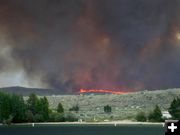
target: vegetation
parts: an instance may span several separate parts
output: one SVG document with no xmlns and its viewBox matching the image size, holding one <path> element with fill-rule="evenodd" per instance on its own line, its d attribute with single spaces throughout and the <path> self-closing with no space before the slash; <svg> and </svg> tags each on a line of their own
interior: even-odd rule
<svg viewBox="0 0 180 135">
<path fill-rule="evenodd" d="M 6 123 L 17 122 L 22 122 L 26 121 L 26 115 L 25 117 L 26 108 L 26 104 L 25 104 L 22 96 L 18 96 L 13 94 L 14 95 L 5 94 L 7 93 L 1 93 L 0 91 L 0 121 L 1 123 L 5 123 L 6 125 Z"/>
<path fill-rule="evenodd" d="M 65 120 L 64 113 L 64 109 L 61 103 L 59 103 L 57 107 L 57 112 L 51 112 L 49 117 L 49 121 L 54 122 L 64 122 Z"/>
<path fill-rule="evenodd" d="M 73 107 L 68 110 L 70 111 L 75 111 L 77 113 L 79 110 L 79 106 L 77 105 L 75 106 L 73 106 Z"/>
<path fill-rule="evenodd" d="M 142 122 L 146 122 L 147 120 L 147 118 L 144 112 L 139 112 L 136 116 L 136 120 Z"/>
<path fill-rule="evenodd" d="M 169 110 L 170 113 L 174 119 L 180 119 L 180 98 L 175 98 L 177 99 L 174 99 L 171 103 Z"/>
<path fill-rule="evenodd" d="M 152 122 L 162 122 L 163 121 L 162 116 L 161 110 L 160 110 L 159 106 L 156 105 L 153 111 L 149 113 L 148 118 L 149 121 Z"/>
<path fill-rule="evenodd" d="M 52 93 L 52 91 L 48 94 L 43 90 L 39 90 L 42 92 L 40 93 L 30 89 L 28 89 L 32 94 L 32 91 L 36 93 L 37 94 L 39 98 L 44 96 L 47 95 L 46 98 L 47 97 L 49 104 L 49 108 L 56 112 L 57 107 L 59 102 L 62 103 L 64 110 L 65 115 L 64 115 L 66 118 L 66 113 L 72 112 L 70 113 L 75 113 L 74 115 L 80 119 L 92 121 L 94 120 L 94 115 L 98 120 L 102 121 L 107 119 L 112 120 L 133 119 L 134 119 L 137 113 L 141 111 L 144 111 L 148 117 L 149 112 L 153 110 L 154 109 L 154 105 L 158 104 L 165 112 L 170 107 L 170 103 L 172 102 L 174 98 L 180 97 L 180 88 L 178 89 L 159 90 L 155 91 L 143 91 L 126 94 L 122 95 L 108 94 L 101 94 L 103 95 L 97 94 L 85 94 L 81 96 L 77 95 L 57 95 Z M 29 93 L 24 94 L 24 93 L 27 89 L 21 90 L 19 93 L 18 90 L 22 88 L 15 88 L 17 89 L 13 89 L 11 93 L 15 93 L 23 94 L 23 97 L 26 102 L 28 99 Z M 105 105 L 113 105 L 113 109 L 111 113 L 112 119 L 110 119 L 110 115 L 108 114 L 102 113 Z M 68 110 L 77 104 L 78 101 L 78 103 L 79 110 L 77 114 L 75 111 L 70 111 Z M 11 92 L 5 90 L 3 89 L 4 92 L 10 93 Z M 0 91 L 2 90 L 1 88 Z"/>
<path fill-rule="evenodd" d="M 108 119 L 108 120 L 121 120 L 129 118 L 134 119 L 135 119 L 136 114 L 141 111 L 144 111 L 146 114 L 146 116 L 153 110 L 155 105 L 157 104 L 165 111 L 167 111 L 170 106 L 170 104 L 173 100 L 174 98 L 179 97 L 180 97 L 180 89 L 171 89 L 167 90 L 147 91 L 136 92 L 122 95 L 110 94 L 85 94 L 80 96 L 78 95 L 65 95 L 47 96 L 50 106 L 51 109 L 56 109 L 60 101 L 64 107 L 65 113 L 68 113 L 70 108 L 74 106 L 78 103 L 79 110 L 77 114 L 75 111 L 70 111 L 71 113 L 75 112 L 75 116 L 83 120 L 94 121 L 94 117 L 98 120 L 103 121 Z M 112 111 L 110 115 L 104 112 L 104 106 L 107 106 L 105 105 L 109 105 L 112 107 Z M 113 118 L 111 119 L 109 115 L 113 116 Z M 26 96 L 25 99 L 27 99 Z"/>
<path fill-rule="evenodd" d="M 162 122 L 163 121 L 162 116 L 161 110 L 160 109 L 158 105 L 156 105 L 153 111 L 148 114 L 150 115 L 146 116 L 147 115 L 143 112 L 139 112 L 136 116 L 137 117 L 135 117 L 137 121 L 139 121 L 144 122 L 148 120 L 150 122 Z"/>
<path fill-rule="evenodd" d="M 52 122 L 64 122 L 65 120 L 64 113 L 52 112 L 51 112 L 49 116 L 49 121 Z"/>
<path fill-rule="evenodd" d="M 112 109 L 111 110 L 111 106 L 107 105 L 105 106 L 104 107 L 104 112 L 107 113 L 111 113 Z"/>
<path fill-rule="evenodd" d="M 30 122 L 41 122 L 48 121 L 49 119 L 49 104 L 47 98 L 45 97 L 39 99 L 35 94 L 30 94 L 29 99 L 27 101 L 27 120 Z"/>
<path fill-rule="evenodd" d="M 64 113 L 64 109 L 61 103 L 59 103 L 57 108 L 57 112 L 60 113 Z"/>
<path fill-rule="evenodd" d="M 76 121 L 78 121 L 78 118 L 72 113 L 68 113 L 65 118 L 65 121 L 71 122 Z"/>
<path fill-rule="evenodd" d="M 179 119 L 180 109 L 180 99 L 175 97 L 180 94 L 179 90 L 175 91 L 169 91 L 157 92 L 159 91 L 151 92 L 145 92 L 138 94 L 116 95 L 87 95 L 80 97 L 81 101 L 77 105 L 73 106 L 76 99 L 77 99 L 76 95 L 61 95 L 53 97 L 54 96 L 42 97 L 38 97 L 34 94 L 30 94 L 28 97 L 24 97 L 17 95 L 13 94 L 1 93 L 0 91 L 0 123 L 8 124 L 12 123 L 31 122 L 44 122 L 48 121 L 50 122 L 73 121 L 77 121 L 79 117 L 79 119 L 88 120 L 93 120 L 95 116 L 97 120 L 102 120 L 109 119 L 113 120 L 117 120 L 129 118 L 134 119 L 134 118 L 138 121 L 150 121 L 154 122 L 158 121 L 162 121 L 160 108 L 157 105 L 154 110 L 148 114 L 151 109 L 153 104 L 158 104 L 161 108 L 168 109 L 170 113 L 174 119 Z M 166 97 L 167 100 L 153 100 L 158 96 Z M 152 98 L 151 102 L 146 102 L 145 94 Z M 138 112 L 142 110 L 146 110 L 146 114 L 142 112 L 136 115 L 137 111 Z M 111 106 L 106 104 L 112 103 L 114 108 L 113 113 Z M 130 96 L 134 100 L 126 100 L 130 98 Z M 169 102 L 172 102 L 170 106 L 169 107 Z M 69 110 L 68 111 L 69 106 L 72 106 Z M 107 114 L 102 113 L 103 110 Z M 107 101 L 107 96 L 110 97 Z M 109 114 L 109 113 L 111 113 L 111 118 Z M 113 101 L 112 99 L 117 99 Z"/>
<path fill-rule="evenodd" d="M 45 122 L 49 121 L 54 122 L 61 122 L 66 120 L 69 121 L 77 121 L 77 118 L 73 116 L 67 115 L 67 117 L 64 117 L 64 111 L 63 107 L 61 103 L 58 104 L 57 111 L 53 112 L 53 111 L 49 109 L 49 103 L 46 97 L 40 98 L 39 98 L 34 94 L 30 94 L 28 100 L 25 102 L 22 96 L 17 95 L 13 94 L 13 95 L 0 92 L 0 123 L 9 124 L 13 123 L 32 122 Z M 74 109 L 77 110 L 77 109 L 78 108 Z"/>
</svg>

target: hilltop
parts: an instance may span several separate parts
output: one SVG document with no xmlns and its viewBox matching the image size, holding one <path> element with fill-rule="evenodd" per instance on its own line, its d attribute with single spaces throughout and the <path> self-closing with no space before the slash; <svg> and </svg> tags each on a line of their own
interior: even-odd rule
<svg viewBox="0 0 180 135">
<path fill-rule="evenodd" d="M 36 88 L 32 88 L 20 87 L 16 86 L 14 87 L 8 87 L 0 88 L 0 92 L 6 92 L 12 94 L 14 93 L 17 94 L 25 96 L 27 96 L 32 93 L 36 93 L 34 94 L 41 96 L 56 95 L 65 94 L 59 90 L 55 89 L 50 89 Z"/>
</svg>

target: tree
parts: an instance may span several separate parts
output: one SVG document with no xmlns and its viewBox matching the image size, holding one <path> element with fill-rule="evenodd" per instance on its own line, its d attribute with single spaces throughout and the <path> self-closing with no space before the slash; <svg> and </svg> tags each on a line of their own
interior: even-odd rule
<svg viewBox="0 0 180 135">
<path fill-rule="evenodd" d="M 136 120 L 141 122 L 145 122 L 147 120 L 146 116 L 144 112 L 139 112 L 136 116 Z"/>
<path fill-rule="evenodd" d="M 61 103 L 59 103 L 57 108 L 57 112 L 60 113 L 64 113 L 64 109 Z"/>
<path fill-rule="evenodd" d="M 111 110 L 111 106 L 107 105 L 105 106 L 104 107 L 104 112 L 107 113 L 111 113 L 112 109 Z"/>
<path fill-rule="evenodd" d="M 47 98 L 45 97 L 38 99 L 38 97 L 34 94 L 30 94 L 29 98 L 27 101 L 27 105 L 24 101 L 23 97 L 15 94 L 12 95 L 0 92 L 0 122 L 2 123 L 9 124 L 12 122 L 17 123 L 29 121 L 27 122 L 34 122 L 32 121 L 40 122 L 49 121 L 49 104 Z"/>
<path fill-rule="evenodd" d="M 22 96 L 17 95 L 13 94 L 11 98 L 11 102 L 12 112 L 13 122 L 14 122 L 18 123 L 16 122 L 21 122 L 25 121 L 26 117 L 25 119 L 26 115 L 25 116 L 26 108 L 26 103 L 25 105 L 24 100 Z"/>
<path fill-rule="evenodd" d="M 169 110 L 170 113 L 174 119 L 180 119 L 180 98 L 176 98 L 178 99 L 175 99 L 171 102 Z"/>
<path fill-rule="evenodd" d="M 32 119 L 35 120 L 37 122 L 39 122 L 48 121 L 49 117 L 49 104 L 47 98 L 45 97 L 39 99 L 35 94 L 30 94 L 29 99 L 27 101 L 29 111 L 31 111 L 33 115 L 34 118 Z M 31 116 L 30 113 L 31 112 L 28 112 L 29 116 Z"/>
<path fill-rule="evenodd" d="M 11 105 L 11 98 L 9 94 L 3 93 L 0 92 L 0 122 L 2 122 L 10 118 L 12 110 Z"/>
<path fill-rule="evenodd" d="M 38 113 L 41 114 L 43 117 L 44 121 L 48 121 L 49 117 L 49 105 L 48 101 L 46 97 L 42 97 L 44 98 L 41 98 L 39 102 L 40 102 L 41 108 L 40 112 Z"/>
<path fill-rule="evenodd" d="M 29 95 L 29 99 L 27 100 L 27 104 L 28 108 L 32 113 L 34 116 L 37 112 L 37 111 L 38 97 L 33 93 Z"/>
<path fill-rule="evenodd" d="M 13 95 L 8 94 L 4 93 L 0 93 L 0 122 L 6 123 L 17 122 L 15 123 L 20 122 L 24 122 L 25 120 L 25 113 L 26 105 L 25 105 L 23 97 L 18 95 L 13 94 Z"/>
<path fill-rule="evenodd" d="M 162 122 L 162 114 L 160 109 L 159 106 L 156 105 L 153 111 L 151 112 L 150 113 L 148 117 L 149 121 L 154 122 Z"/>
<path fill-rule="evenodd" d="M 48 121 L 49 117 L 49 105 L 48 101 L 46 97 L 45 97 L 38 99 L 36 104 L 35 107 L 35 112 L 34 117 L 35 115 L 35 120 L 36 122 L 40 121 L 38 122 Z"/>
</svg>

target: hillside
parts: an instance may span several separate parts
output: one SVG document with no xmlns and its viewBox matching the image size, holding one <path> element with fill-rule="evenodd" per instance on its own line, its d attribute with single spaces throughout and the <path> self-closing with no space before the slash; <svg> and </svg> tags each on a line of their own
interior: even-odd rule
<svg viewBox="0 0 180 135">
<path fill-rule="evenodd" d="M 169 106 L 171 101 L 176 97 L 180 97 L 180 89 L 170 89 L 166 90 L 148 91 L 145 91 L 133 93 L 121 95 L 106 94 L 102 95 L 97 95 L 93 94 L 87 95 L 66 95 L 52 96 L 48 96 L 48 99 L 50 103 L 50 107 L 55 109 L 57 105 L 60 101 L 62 103 L 67 113 L 69 110 L 72 106 L 78 105 L 80 109 L 79 113 L 74 113 L 79 117 L 87 120 L 91 120 L 95 118 L 96 120 L 109 119 L 117 120 L 122 119 L 130 118 L 134 116 L 137 112 L 142 111 L 148 112 L 152 110 L 156 104 L 160 106 L 161 110 L 166 110 Z M 105 114 L 103 108 L 106 105 L 110 105 L 112 108 L 112 113 L 110 114 Z"/>
<path fill-rule="evenodd" d="M 0 91 L 11 93 L 14 93 L 23 95 L 26 100 L 28 95 L 31 93 L 35 93 L 40 96 L 47 96 L 48 99 L 50 104 L 50 108 L 55 109 L 60 101 L 63 105 L 66 112 L 67 113 L 74 113 L 68 110 L 74 106 L 78 105 L 80 109 L 78 113 L 73 112 L 75 113 L 73 114 L 77 116 L 80 118 L 92 121 L 94 119 L 99 120 L 110 119 L 114 120 L 125 119 L 133 118 L 136 114 L 137 112 L 142 111 L 148 112 L 152 110 L 153 109 L 155 105 L 159 105 L 162 111 L 163 110 L 167 110 L 169 106 L 171 101 L 176 97 L 180 97 L 180 89 L 157 90 L 155 91 L 143 91 L 120 95 L 110 94 L 93 94 L 69 95 L 62 93 L 61 94 L 59 90 L 43 89 L 28 88 L 18 87 L 11 87 L 7 88 L 4 88 L 0 89 Z M 112 108 L 112 112 L 113 113 L 109 114 L 104 113 L 103 107 L 106 105 L 110 105 Z"/>
</svg>

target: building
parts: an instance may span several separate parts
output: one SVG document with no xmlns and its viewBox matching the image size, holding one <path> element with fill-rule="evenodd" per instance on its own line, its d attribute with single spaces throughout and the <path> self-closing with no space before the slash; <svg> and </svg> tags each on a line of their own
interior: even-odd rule
<svg viewBox="0 0 180 135">
<path fill-rule="evenodd" d="M 171 114 L 167 111 L 162 111 L 162 118 L 167 119 L 168 119 L 172 118 Z"/>
</svg>

